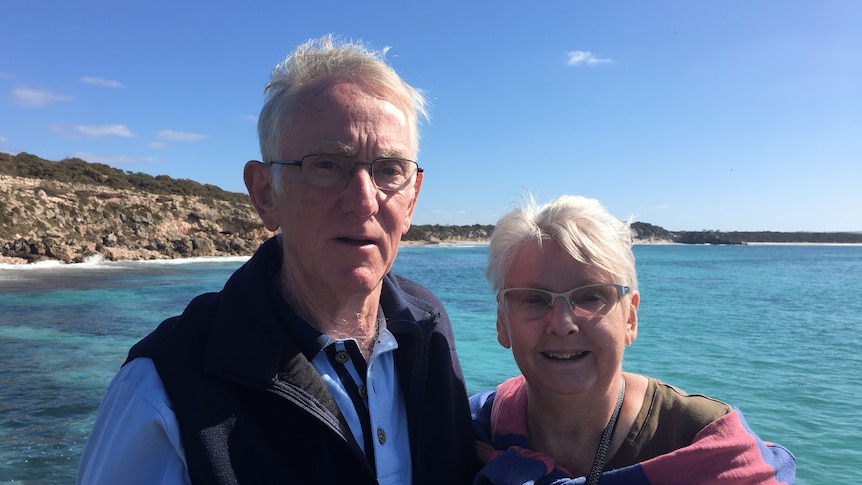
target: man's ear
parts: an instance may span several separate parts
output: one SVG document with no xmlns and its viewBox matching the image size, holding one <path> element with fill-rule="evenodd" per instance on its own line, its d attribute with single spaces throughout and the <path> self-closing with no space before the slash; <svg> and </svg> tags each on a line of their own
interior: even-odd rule
<svg viewBox="0 0 862 485">
<path fill-rule="evenodd" d="M 277 204 L 275 199 L 276 195 L 272 182 L 271 167 L 258 161 L 250 161 L 245 164 L 243 175 L 245 183 L 252 203 L 264 224 L 267 229 L 271 231 L 275 231 L 279 228 Z"/>
<path fill-rule="evenodd" d="M 630 298 L 631 300 L 628 311 L 628 316 L 626 324 L 626 332 L 625 345 L 628 346 L 634 342 L 637 336 L 638 322 L 637 310 L 639 305 L 640 296 L 638 291 L 634 291 Z"/>
<path fill-rule="evenodd" d="M 414 192 L 413 197 L 408 206 L 407 211 L 407 216 L 405 219 L 404 226 L 402 229 L 402 236 L 407 233 L 410 228 L 413 214 L 415 209 L 422 183 L 423 179 L 424 173 L 420 172 L 416 176 L 416 180 L 414 186 Z"/>
</svg>

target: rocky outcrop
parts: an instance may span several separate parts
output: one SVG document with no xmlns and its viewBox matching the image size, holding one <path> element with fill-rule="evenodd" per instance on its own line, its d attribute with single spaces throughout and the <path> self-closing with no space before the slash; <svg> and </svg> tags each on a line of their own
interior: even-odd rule
<svg viewBox="0 0 862 485">
<path fill-rule="evenodd" d="M 245 194 L 224 191 L 217 187 L 182 179 L 127 172 L 102 164 L 92 164 L 76 158 L 54 163 L 24 152 L 14 156 L 0 152 L 0 263 L 25 263 L 46 260 L 81 262 L 95 255 L 107 260 L 158 259 L 215 256 L 251 255 L 260 243 L 274 234 L 265 229 Z M 671 232 L 649 223 L 635 222 L 631 226 L 633 241 L 639 243 L 719 244 L 778 243 L 862 243 L 862 233 L 810 233 L 691 231 Z M 494 229 L 493 225 L 435 225 L 413 225 L 402 240 L 409 244 L 465 243 L 488 242 Z"/>
<path fill-rule="evenodd" d="M 155 194 L 133 189 L 117 189 L 96 185 L 0 175 L 0 251 L 4 262 L 32 262 L 49 259 L 71 262 L 80 262 L 97 255 L 107 260 L 129 260 L 179 258 L 201 256 L 250 255 L 263 240 L 273 235 L 263 225 L 249 202 L 219 200 L 211 197 Z"/>
<path fill-rule="evenodd" d="M 410 229 L 401 240 L 410 243 L 436 244 L 443 243 L 462 243 L 487 242 L 490 238 L 494 228 L 493 225 L 441 225 L 433 224 L 435 225 L 412 225 Z"/>
<path fill-rule="evenodd" d="M 635 243 L 666 243 L 708 245 L 784 244 L 862 244 L 862 232 L 789 232 L 755 231 L 746 232 L 709 230 L 697 231 L 682 231 L 672 232 L 651 224 L 634 221 L 631 225 L 633 239 Z"/>
</svg>

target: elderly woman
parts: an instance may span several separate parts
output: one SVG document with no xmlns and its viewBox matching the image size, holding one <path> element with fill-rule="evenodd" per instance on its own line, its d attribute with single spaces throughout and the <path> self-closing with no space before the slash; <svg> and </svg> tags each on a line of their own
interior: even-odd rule
<svg viewBox="0 0 862 485">
<path fill-rule="evenodd" d="M 622 371 L 623 350 L 634 342 L 638 329 L 637 310 L 640 302 L 629 225 L 614 218 L 595 200 L 568 195 L 540 207 L 532 200 L 500 219 L 491 238 L 487 274 L 498 301 L 497 328 L 498 342 L 511 350 L 522 375 L 503 382 L 497 389 L 471 397 L 479 457 L 485 465 L 476 479 L 476 484 L 593 484 L 667 484 L 761 484 L 794 483 L 795 459 L 785 448 L 761 441 L 748 427 L 739 410 L 715 399 L 686 393 L 656 379 Z"/>
</svg>

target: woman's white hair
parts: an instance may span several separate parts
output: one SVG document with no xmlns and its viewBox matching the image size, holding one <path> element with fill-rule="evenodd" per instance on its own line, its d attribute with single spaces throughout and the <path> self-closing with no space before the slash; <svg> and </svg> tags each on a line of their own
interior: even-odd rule
<svg viewBox="0 0 862 485">
<path fill-rule="evenodd" d="M 500 219 L 495 227 L 490 241 L 486 277 L 494 292 L 502 290 L 508 272 L 524 245 L 552 241 L 558 244 L 576 261 L 600 268 L 618 280 L 613 282 L 637 289 L 637 280 L 634 255 L 632 251 L 632 237 L 629 221 L 621 221 L 610 214 L 597 200 L 575 195 L 564 195 L 544 205 L 538 205 L 532 195 L 528 194 L 523 204 Z"/>
</svg>

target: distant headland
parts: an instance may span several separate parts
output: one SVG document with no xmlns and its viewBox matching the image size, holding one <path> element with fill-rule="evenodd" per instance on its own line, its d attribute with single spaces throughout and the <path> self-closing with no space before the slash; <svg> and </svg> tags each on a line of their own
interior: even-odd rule
<svg viewBox="0 0 862 485">
<path fill-rule="evenodd" d="M 203 256 L 250 256 L 261 242 L 274 235 L 262 225 L 246 194 L 226 191 L 218 187 L 189 180 L 124 171 L 103 164 L 91 163 L 75 158 L 52 162 L 23 152 L 16 155 L 0 153 L 0 263 L 30 263 L 45 260 L 57 260 L 69 263 L 81 262 L 95 256 L 110 260 L 170 259 Z M 780 243 L 862 243 L 862 233 L 671 231 L 651 224 L 636 222 L 631 225 L 634 243 L 721 244 Z M 413 225 L 403 239 L 408 244 L 483 243 L 489 241 L 494 225 L 435 225 Z"/>
</svg>

